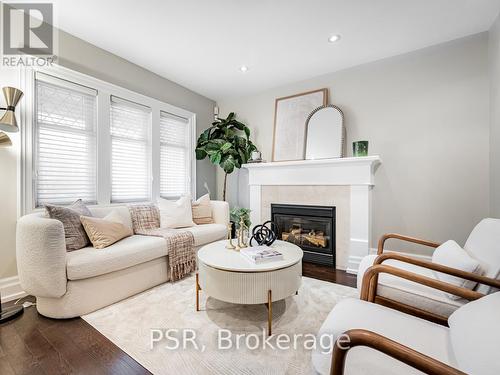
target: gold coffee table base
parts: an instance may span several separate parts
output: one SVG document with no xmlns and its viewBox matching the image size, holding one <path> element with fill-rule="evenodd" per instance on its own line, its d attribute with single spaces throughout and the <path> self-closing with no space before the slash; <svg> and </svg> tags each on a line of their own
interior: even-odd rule
<svg viewBox="0 0 500 375">
<path fill-rule="evenodd" d="M 268 310 L 268 336 L 272 336 L 272 290 L 268 290 L 268 301 L 266 305 L 266 306 Z M 196 293 L 196 312 L 200 311 L 199 302 L 199 293 L 201 290 L 201 288 L 199 284 L 199 275 L 200 274 L 196 273 L 195 287 Z"/>
</svg>

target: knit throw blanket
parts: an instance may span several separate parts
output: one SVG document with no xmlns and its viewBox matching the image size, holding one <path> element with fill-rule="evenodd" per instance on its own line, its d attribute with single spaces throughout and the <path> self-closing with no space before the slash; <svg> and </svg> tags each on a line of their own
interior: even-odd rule
<svg viewBox="0 0 500 375">
<path fill-rule="evenodd" d="M 140 235 L 163 237 L 166 241 L 169 260 L 169 264 L 171 279 L 173 281 L 179 280 L 196 270 L 196 253 L 194 249 L 194 238 L 192 233 L 188 231 L 183 231 L 167 228 L 160 228 L 160 216 L 159 209 L 153 205 L 128 205 L 132 220 L 134 233 Z"/>
</svg>

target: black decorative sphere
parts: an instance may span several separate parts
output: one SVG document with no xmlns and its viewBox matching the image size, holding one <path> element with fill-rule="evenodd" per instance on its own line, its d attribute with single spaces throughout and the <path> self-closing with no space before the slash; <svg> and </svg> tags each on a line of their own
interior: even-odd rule
<svg viewBox="0 0 500 375">
<path fill-rule="evenodd" d="M 252 241 L 254 240 L 260 245 L 264 245 L 268 246 L 272 245 L 277 238 L 277 232 L 276 228 L 277 228 L 276 224 L 272 221 L 267 221 L 260 225 L 255 226 L 252 231 L 252 236 L 249 242 L 250 246 L 253 246 Z"/>
</svg>

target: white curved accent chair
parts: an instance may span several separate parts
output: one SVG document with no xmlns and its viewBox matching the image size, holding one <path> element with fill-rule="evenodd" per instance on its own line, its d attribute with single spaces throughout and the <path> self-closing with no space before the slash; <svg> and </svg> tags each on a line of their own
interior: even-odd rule
<svg viewBox="0 0 500 375">
<path fill-rule="evenodd" d="M 457 309 L 472 300 L 500 289 L 500 219 L 487 218 L 482 220 L 471 232 L 463 248 L 470 257 L 478 261 L 481 265 L 482 275 L 468 273 L 430 262 L 395 253 L 384 252 L 385 242 L 389 239 L 396 239 L 437 248 L 441 244 L 396 234 L 388 234 L 383 236 L 379 242 L 378 254 L 365 256 L 360 263 L 357 279 L 357 286 L 361 294 L 366 275 L 371 273 L 374 292 L 373 298 L 369 299 L 367 294 L 361 297 L 365 299 L 399 309 L 446 325 L 447 318 Z M 440 272 L 446 273 L 479 283 L 473 290 L 476 294 L 469 292 L 465 289 L 456 293 L 451 292 L 448 287 L 444 286 L 444 291 L 436 274 Z M 410 278 L 401 277 L 391 272 L 390 268 L 397 268 L 421 276 L 423 282 L 416 283 Z M 374 276 L 372 266 L 382 265 L 390 267 L 389 271 L 379 268 Z M 460 298 L 451 298 L 448 294 L 454 294 Z"/>
<path fill-rule="evenodd" d="M 344 335 L 341 347 L 334 345 L 332 353 L 317 347 L 312 354 L 313 365 L 318 374 L 349 375 L 411 375 L 424 373 L 446 375 L 470 374 L 479 375 L 500 375 L 500 362 L 497 357 L 499 349 L 500 326 L 498 322 L 498 311 L 500 311 L 500 291 L 460 307 L 448 318 L 449 328 L 387 307 L 351 298 L 343 300 L 334 307 L 323 324 L 318 334 L 318 342 L 325 335 L 331 335 L 334 340 Z M 350 344 L 346 343 L 345 337 L 349 337 Z"/>
</svg>

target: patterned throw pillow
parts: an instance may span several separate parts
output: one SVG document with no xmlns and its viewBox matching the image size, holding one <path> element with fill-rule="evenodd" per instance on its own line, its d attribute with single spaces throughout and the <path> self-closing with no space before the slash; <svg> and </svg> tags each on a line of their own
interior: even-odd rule
<svg viewBox="0 0 500 375">
<path fill-rule="evenodd" d="M 146 230 L 156 229 L 160 227 L 160 213 L 158 207 L 152 204 L 132 204 L 128 206 L 131 217 L 133 228 L 134 233 L 142 232 Z"/>
<path fill-rule="evenodd" d="M 64 226 L 66 246 L 67 251 L 77 250 L 86 247 L 89 243 L 89 239 L 80 220 L 80 215 L 89 216 L 93 216 L 80 198 L 71 205 L 67 207 L 52 205 L 48 204 L 44 206 L 50 218 L 60 220 Z"/>
<path fill-rule="evenodd" d="M 192 216 L 193 220 L 197 225 L 204 224 L 209 224 L 214 223 L 212 216 L 212 211 L 209 194 L 205 194 L 197 200 L 192 202 Z"/>
</svg>

